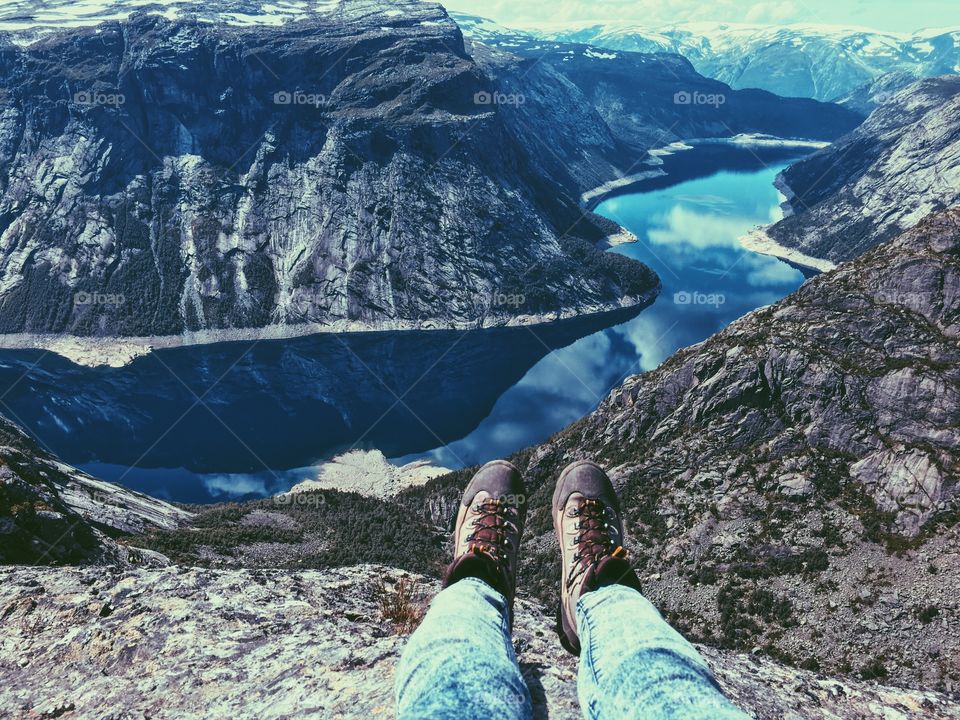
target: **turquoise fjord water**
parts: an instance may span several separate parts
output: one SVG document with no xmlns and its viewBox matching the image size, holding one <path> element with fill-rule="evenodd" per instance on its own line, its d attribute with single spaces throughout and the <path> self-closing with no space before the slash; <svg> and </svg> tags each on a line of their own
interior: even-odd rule
<svg viewBox="0 0 960 720">
<path fill-rule="evenodd" d="M 377 448 L 400 463 L 426 457 L 446 467 L 459 467 L 503 456 L 543 439 L 589 412 L 627 375 L 654 368 L 677 349 L 699 342 L 747 312 L 782 298 L 802 283 L 801 272 L 775 259 L 742 250 L 736 239 L 755 226 L 777 219 L 779 196 L 772 183 L 776 174 L 798 156 L 794 149 L 746 150 L 720 146 L 703 146 L 664 159 L 669 175 L 602 202 L 595 210 L 636 233 L 640 242 L 611 249 L 646 262 L 660 275 L 664 288 L 659 300 L 642 312 L 523 328 L 458 332 L 373 333 L 216 345 L 158 351 L 122 368 L 83 368 L 41 351 L 0 351 L 0 411 L 27 428 L 44 447 L 93 474 L 160 497 L 187 502 L 207 502 L 271 495 L 315 474 L 313 464 L 349 448 Z"/>
</svg>

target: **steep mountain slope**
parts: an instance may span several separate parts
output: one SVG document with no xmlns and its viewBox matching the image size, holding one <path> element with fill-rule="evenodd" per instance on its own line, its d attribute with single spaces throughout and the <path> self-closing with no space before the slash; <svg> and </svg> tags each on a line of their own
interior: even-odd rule
<svg viewBox="0 0 960 720">
<path fill-rule="evenodd" d="M 576 86 L 608 125 L 615 137 L 632 145 L 645 148 L 658 147 L 681 138 L 727 137 L 743 133 L 761 133 L 778 136 L 831 140 L 856 127 L 862 119 L 850 111 L 811 100 L 778 98 L 764 91 L 750 90 L 733 91 L 725 84 L 702 76 L 681 56 L 669 54 L 605 53 L 587 45 L 564 45 L 546 49 L 536 42 L 526 46 L 511 48 L 511 52 L 526 59 L 520 70 L 536 65 L 549 64 Z M 499 81 L 513 87 L 500 73 L 494 73 Z"/>
<path fill-rule="evenodd" d="M 553 592 L 552 528 L 546 508 L 553 479 L 568 460 L 594 456 L 610 467 L 623 498 L 633 552 L 653 600 L 692 635 L 723 647 L 756 648 L 805 666 L 951 690 L 960 678 L 960 637 L 945 630 L 960 618 L 956 589 L 960 580 L 960 329 L 960 210 L 931 217 L 914 229 L 826 275 L 815 277 L 782 302 L 749 314 L 709 340 L 678 353 L 654 371 L 629 379 L 592 414 L 533 451 L 525 475 L 536 490 L 524 555 L 525 584 L 540 583 L 540 592 Z"/>
<path fill-rule="evenodd" d="M 21 430 L 0 416 L 0 564 L 21 563 L 47 564 L 164 562 L 164 558 L 148 551 L 131 551 L 111 538 L 161 529 L 171 530 L 191 517 L 190 513 L 161 501 L 91 477 L 59 461 L 44 451 Z"/>
<path fill-rule="evenodd" d="M 624 23 L 538 30 L 535 34 L 543 40 L 582 43 L 615 50 L 643 52 L 671 52 L 685 56 L 700 73 L 724 82 L 735 88 L 760 88 L 786 97 L 807 97 L 828 101 L 844 96 L 886 73 L 904 72 L 918 78 L 960 72 L 960 28 L 923 30 L 912 34 L 883 32 L 863 28 L 802 24 L 782 26 L 697 22 L 654 28 L 646 28 Z"/>
<path fill-rule="evenodd" d="M 421 603 L 437 590 L 437 582 L 382 566 L 364 565 L 335 571 L 218 571 L 177 568 L 104 572 L 99 569 L 0 569 L 0 607 L 3 611 L 4 633 L 0 645 L 0 710 L 22 717 L 100 717 L 108 707 L 116 716 L 164 718 L 207 717 L 214 713 L 239 718 L 393 718 L 393 672 L 406 639 L 390 609 L 392 603 L 403 609 L 407 597 L 416 615 Z M 726 693 L 759 720 L 834 718 L 858 719 L 923 717 L 932 720 L 960 717 L 960 707 L 942 695 L 833 679 L 783 667 L 765 658 L 702 648 Z M 534 702 L 535 716 L 563 720 L 582 718 L 576 696 L 576 660 L 560 648 L 549 621 L 536 604 L 520 598 L 515 611 L 514 645 Z"/>
<path fill-rule="evenodd" d="M 870 114 L 878 107 L 886 103 L 900 90 L 916 82 L 917 78 L 910 74 L 902 71 L 884 74 L 836 100 L 838 104 L 866 116 Z"/>
<path fill-rule="evenodd" d="M 226 12 L 169 20 L 156 9 L 92 27 L 43 32 L 31 45 L 15 34 L 0 49 L 0 83 L 7 96 L 0 124 L 0 329 L 4 332 L 64 332 L 79 335 L 174 335 L 195 330 L 292 325 L 349 329 L 493 325 L 643 305 L 656 293 L 656 277 L 641 264 L 595 252 L 592 245 L 619 227 L 587 215 L 530 161 L 531 151 L 512 134 L 497 106 L 476 101 L 491 85 L 464 48 L 461 33 L 439 5 L 405 2 L 386 5 L 362 1 L 321 6 L 282 23 L 229 24 Z"/>
<path fill-rule="evenodd" d="M 839 262 L 849 259 L 907 229 L 929 213 L 960 203 L 960 76 L 921 80 L 894 94 L 854 132 L 784 171 L 777 181 L 788 197 L 788 217 L 766 230 L 766 236 L 781 246 L 796 249 L 809 256 Z"/>
</svg>

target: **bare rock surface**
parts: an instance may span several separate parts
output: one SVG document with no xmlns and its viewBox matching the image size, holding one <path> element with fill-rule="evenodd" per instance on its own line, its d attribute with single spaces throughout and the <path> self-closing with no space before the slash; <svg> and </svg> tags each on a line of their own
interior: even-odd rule
<svg viewBox="0 0 960 720">
<path fill-rule="evenodd" d="M 426 603 L 437 589 L 436 582 L 380 566 L 360 566 L 321 572 L 257 570 L 218 571 L 194 568 L 120 569 L 8 567 L 0 570 L 0 714 L 24 718 L 201 718 L 215 715 L 239 718 L 336 718 L 393 717 L 393 671 L 406 639 L 383 614 L 380 599 L 395 592 L 400 579 L 419 583 L 414 603 Z M 896 720 L 919 717 L 934 719 L 960 717 L 960 708 L 941 695 L 836 679 L 782 667 L 765 658 L 703 649 L 725 691 L 758 719 L 844 718 Z M 513 637 L 522 669 L 535 700 L 537 716 L 562 720 L 580 717 L 575 688 L 577 660 L 560 649 L 550 621 L 536 603 L 520 599 Z"/>
<path fill-rule="evenodd" d="M 432 3 L 354 1 L 305 5 L 296 17 L 280 12 L 270 21 L 233 22 L 239 17 L 269 15 L 260 3 L 225 3 L 198 10 L 181 3 L 164 13 L 131 1 L 57 23 L 66 6 L 51 7 L 43 32 L 25 34 L 0 26 L 0 333 L 111 337 L 122 351 L 110 354 L 111 363 L 140 352 L 153 336 L 183 336 L 190 332 L 263 328 L 276 335 L 286 326 L 369 329 L 495 326 L 526 316 L 551 319 L 642 305 L 655 297 L 658 281 L 648 267 L 593 249 L 616 225 L 592 218 L 534 162 L 541 150 L 524 143 L 504 118 L 510 109 L 483 101 L 495 88 L 465 47 L 461 32 L 442 7 Z M 66 345 L 61 349 L 84 358 L 94 350 Z M 140 339 L 123 349 L 122 337 Z"/>
<path fill-rule="evenodd" d="M 0 564 L 26 562 L 40 564 L 93 562 L 102 563 L 166 563 L 165 557 L 148 550 L 131 550 L 113 539 L 119 536 L 137 534 L 152 530 L 172 530 L 189 519 L 193 514 L 168 503 L 93 477 L 61 462 L 41 448 L 19 428 L 0 416 Z"/>
<path fill-rule="evenodd" d="M 808 256 L 835 262 L 847 261 L 917 225 L 928 214 L 955 206 L 960 200 L 960 77 L 953 75 L 920 80 L 894 92 L 856 129 L 827 148 L 786 169 L 777 180 L 787 191 L 790 215 L 766 230 L 773 243 L 792 248 Z"/>
</svg>

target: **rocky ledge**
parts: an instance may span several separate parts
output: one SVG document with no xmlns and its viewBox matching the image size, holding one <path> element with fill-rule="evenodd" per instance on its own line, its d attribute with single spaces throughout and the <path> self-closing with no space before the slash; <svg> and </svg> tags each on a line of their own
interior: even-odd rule
<svg viewBox="0 0 960 720">
<path fill-rule="evenodd" d="M 168 503 L 93 477 L 62 462 L 44 450 L 15 425 L 0 416 L 0 563 L 72 564 L 77 563 L 166 564 L 166 558 L 149 550 L 131 549 L 116 540 L 120 537 L 143 533 L 150 530 L 172 530 L 189 519 L 192 514 Z"/>
<path fill-rule="evenodd" d="M 95 568 L 0 568 L 0 710 L 22 718 L 170 718 L 218 716 L 244 718 L 360 718 L 393 716 L 393 673 L 406 636 L 437 589 L 437 582 L 382 566 L 361 566 L 321 572 L 225 571 L 177 568 L 127 570 Z M 960 707 L 942 695 L 826 678 L 815 673 L 785 668 L 765 658 L 702 648 L 728 695 L 759 720 L 830 718 L 905 720 L 922 716 L 931 720 L 960 717 Z M 576 696 L 576 659 L 561 650 L 549 619 L 535 602 L 519 599 L 513 641 L 536 706 L 536 718 L 581 719 Z"/>
</svg>

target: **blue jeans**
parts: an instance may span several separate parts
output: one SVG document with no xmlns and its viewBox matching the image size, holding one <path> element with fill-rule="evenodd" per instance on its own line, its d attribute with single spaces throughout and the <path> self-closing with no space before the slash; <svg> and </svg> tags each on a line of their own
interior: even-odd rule
<svg viewBox="0 0 960 720">
<path fill-rule="evenodd" d="M 578 693 L 584 717 L 598 720 L 661 719 L 692 720 L 749 720 L 749 716 L 733 706 L 720 692 L 705 662 L 692 645 L 664 621 L 653 605 L 635 590 L 615 584 L 582 595 L 577 605 L 577 619 L 582 651 L 578 680 Z M 479 579 L 466 578 L 439 592 L 424 620 L 409 640 L 396 670 L 398 720 L 490 720 L 529 720 L 533 715 L 531 697 L 518 666 L 510 635 L 505 597 Z"/>
</svg>

